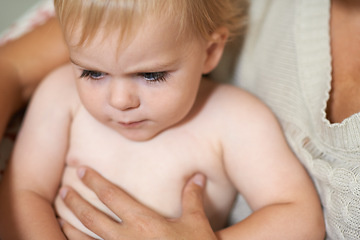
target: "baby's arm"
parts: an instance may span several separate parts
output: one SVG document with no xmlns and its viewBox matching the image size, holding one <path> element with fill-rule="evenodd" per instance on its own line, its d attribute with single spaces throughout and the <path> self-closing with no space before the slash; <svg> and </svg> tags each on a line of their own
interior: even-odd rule
<svg viewBox="0 0 360 240">
<path fill-rule="evenodd" d="M 52 75 L 40 85 L 30 105 L 16 143 L 13 155 L 8 168 L 1 183 L 0 190 L 0 235 L 2 240 L 11 239 L 65 239 L 56 219 L 52 204 L 58 189 L 64 164 L 65 154 L 67 150 L 69 126 L 71 121 L 70 106 L 75 97 L 74 88 L 71 83 L 72 70 L 63 68 Z"/>
<path fill-rule="evenodd" d="M 221 239 L 240 239 L 240 236 L 245 236 L 241 239 L 285 239 L 300 240 L 323 239 L 325 231 L 321 207 L 315 188 L 305 170 L 289 148 L 276 119 L 270 110 L 262 103 L 248 94 L 241 91 L 226 87 L 221 93 L 223 98 L 232 100 L 222 104 L 224 113 L 228 121 L 227 124 L 219 123 L 223 130 L 222 134 L 224 153 L 224 163 L 229 177 L 237 188 L 244 196 L 254 211 L 247 219 L 231 227 L 218 232 L 217 236 Z"/>
</svg>

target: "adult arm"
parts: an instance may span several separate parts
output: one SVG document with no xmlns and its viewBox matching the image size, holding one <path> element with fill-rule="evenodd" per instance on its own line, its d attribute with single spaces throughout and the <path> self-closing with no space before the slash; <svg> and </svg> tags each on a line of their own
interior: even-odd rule
<svg viewBox="0 0 360 240">
<path fill-rule="evenodd" d="M 4 45 L 0 46 L 0 69 L 1 73 L 0 80 L 0 134 L 1 138 L 11 116 L 23 106 L 29 99 L 39 82 L 52 70 L 68 61 L 68 51 L 64 42 L 59 24 L 55 18 L 51 18 L 45 24 L 38 27 L 17 39 L 10 41 Z"/>
</svg>

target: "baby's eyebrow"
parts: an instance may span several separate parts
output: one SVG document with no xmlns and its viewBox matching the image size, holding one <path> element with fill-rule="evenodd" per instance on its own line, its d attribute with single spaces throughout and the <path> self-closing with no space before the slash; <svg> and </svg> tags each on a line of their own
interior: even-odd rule
<svg viewBox="0 0 360 240">
<path fill-rule="evenodd" d="M 157 62 L 153 62 L 141 64 L 135 66 L 128 69 L 127 68 L 127 72 L 153 72 L 154 70 L 157 71 L 162 71 L 169 70 L 169 68 L 171 68 L 177 65 L 179 61 L 177 60 L 179 59 L 175 59 L 171 61 Z"/>
<path fill-rule="evenodd" d="M 81 63 L 76 60 L 74 60 L 74 59 L 70 57 L 70 62 L 71 62 L 75 65 L 79 67 L 84 69 L 97 71 L 97 67 L 88 66 L 88 65 Z"/>
<path fill-rule="evenodd" d="M 80 64 L 72 58 L 70 56 L 70 62 L 71 62 L 76 65 L 79 66 L 81 66 L 81 64 Z"/>
<path fill-rule="evenodd" d="M 150 72 L 167 71 L 171 70 L 179 64 L 179 60 L 180 59 L 177 58 L 173 59 L 164 59 L 157 61 L 150 61 L 142 62 L 137 64 L 126 66 L 122 66 L 121 70 L 123 74 L 130 74 L 139 73 Z M 100 69 L 96 66 L 83 63 L 80 61 L 71 57 L 70 58 L 70 62 L 82 69 L 94 71 L 99 72 L 107 72 L 105 71 Z"/>
</svg>

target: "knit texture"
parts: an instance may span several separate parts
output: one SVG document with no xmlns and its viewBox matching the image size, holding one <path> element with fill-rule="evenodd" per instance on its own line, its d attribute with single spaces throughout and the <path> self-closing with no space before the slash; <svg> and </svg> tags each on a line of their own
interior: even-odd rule
<svg viewBox="0 0 360 240">
<path fill-rule="evenodd" d="M 360 114 L 356 114 L 346 119 L 340 124 L 331 124 L 326 118 L 326 108 L 331 86 L 330 21 L 330 0 L 251 0 L 250 25 L 235 80 L 237 84 L 253 93 L 269 105 L 278 117 L 282 125 L 289 143 L 312 177 L 320 194 L 325 214 L 327 231 L 327 239 L 339 240 L 343 239 L 360 240 Z"/>
</svg>

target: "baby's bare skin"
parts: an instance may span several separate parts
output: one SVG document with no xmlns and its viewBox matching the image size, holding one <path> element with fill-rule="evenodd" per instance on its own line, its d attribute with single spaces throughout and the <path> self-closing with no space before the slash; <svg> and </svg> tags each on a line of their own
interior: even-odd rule
<svg viewBox="0 0 360 240">
<path fill-rule="evenodd" d="M 235 196 L 236 191 L 226 174 L 223 162 L 222 150 L 218 143 L 220 138 L 213 128 L 216 117 L 209 117 L 213 109 L 211 105 L 220 96 L 223 88 L 205 79 L 202 84 L 202 92 L 191 115 L 191 121 L 187 120 L 175 127 L 167 130 L 149 141 L 143 142 L 132 141 L 125 138 L 118 133 L 94 119 L 78 101 L 74 102 L 75 111 L 71 125 L 69 150 L 66 157 L 66 164 L 61 184 L 70 186 L 77 190 L 83 197 L 97 207 L 111 215 L 110 211 L 99 201 L 95 195 L 82 184 L 76 174 L 76 170 L 79 166 L 86 165 L 97 170 L 110 180 L 121 187 L 141 202 L 162 214 L 171 218 L 179 217 L 181 213 L 181 193 L 185 183 L 195 172 L 202 172 L 207 176 L 208 180 L 206 192 L 206 201 L 205 205 L 207 214 L 215 230 L 223 227 Z M 86 230 L 65 206 L 58 196 L 55 204 L 58 214 L 64 219 L 80 229 Z M 69 67 L 62 71 L 69 71 L 69 76 L 72 71 Z M 203 105 L 206 98 L 208 103 Z"/>
</svg>

